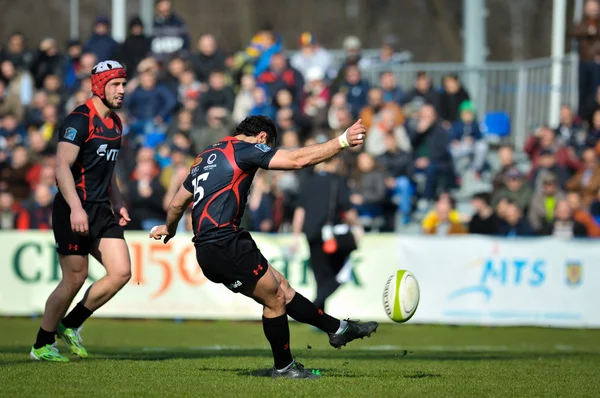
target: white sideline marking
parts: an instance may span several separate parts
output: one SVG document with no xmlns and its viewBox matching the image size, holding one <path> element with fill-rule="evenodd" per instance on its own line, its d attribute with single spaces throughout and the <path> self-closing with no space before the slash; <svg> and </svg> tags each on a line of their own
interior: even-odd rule
<svg viewBox="0 0 600 398">
<path fill-rule="evenodd" d="M 375 346 L 368 346 L 364 347 L 350 348 L 349 351 L 419 351 L 442 352 L 498 352 L 516 350 L 523 351 L 540 350 L 544 350 L 546 347 L 526 346 L 521 346 L 509 347 L 504 345 L 496 346 L 487 345 L 457 346 L 436 346 L 406 347 L 395 345 L 377 345 Z M 211 346 L 179 347 L 143 347 L 141 351 L 148 352 L 162 352 L 182 350 L 197 351 L 213 351 L 236 350 L 256 350 L 269 349 L 269 346 L 240 346 L 215 345 Z M 577 351 L 576 347 L 568 345 L 555 345 L 553 348 L 558 351 L 563 351 L 568 352 L 573 351 Z M 137 350 L 134 348 L 123 348 L 123 351 L 132 351 Z"/>
</svg>

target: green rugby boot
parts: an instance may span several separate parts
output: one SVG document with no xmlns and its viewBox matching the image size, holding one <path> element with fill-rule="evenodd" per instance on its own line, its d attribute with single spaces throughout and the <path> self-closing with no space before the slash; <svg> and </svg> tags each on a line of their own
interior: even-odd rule
<svg viewBox="0 0 600 398">
<path fill-rule="evenodd" d="M 52 345 L 48 344 L 38 349 L 36 349 L 32 346 L 30 353 L 30 357 L 35 360 L 41 361 L 58 362 L 69 362 L 69 359 L 61 354 L 56 347 L 56 343 L 52 344 Z"/>
<path fill-rule="evenodd" d="M 88 354 L 86 350 L 82 344 L 82 339 L 80 334 L 82 327 L 76 329 L 66 328 L 60 323 L 57 329 L 57 334 L 62 340 L 69 348 L 71 353 L 83 359 L 87 358 Z"/>
</svg>

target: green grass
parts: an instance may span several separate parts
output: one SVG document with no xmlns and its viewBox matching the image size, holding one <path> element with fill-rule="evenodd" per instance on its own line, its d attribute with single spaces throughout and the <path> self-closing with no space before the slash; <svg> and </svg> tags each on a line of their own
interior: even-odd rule
<svg viewBox="0 0 600 398">
<path fill-rule="evenodd" d="M 330 349 L 325 335 L 298 324 L 291 324 L 292 349 L 297 359 L 308 367 L 322 369 L 323 379 L 315 381 L 274 380 L 264 376 L 272 364 L 271 353 L 258 322 L 220 322 L 124 321 L 90 319 L 82 335 L 91 357 L 86 360 L 75 360 L 67 364 L 42 363 L 29 360 L 28 353 L 40 320 L 0 318 L 0 396 L 201 396 L 320 397 L 447 396 L 600 396 L 600 331 L 526 328 L 483 328 L 407 325 L 383 325 L 372 338 L 353 343 L 341 350 Z M 59 343 L 62 352 L 66 352 L 63 344 Z"/>
</svg>

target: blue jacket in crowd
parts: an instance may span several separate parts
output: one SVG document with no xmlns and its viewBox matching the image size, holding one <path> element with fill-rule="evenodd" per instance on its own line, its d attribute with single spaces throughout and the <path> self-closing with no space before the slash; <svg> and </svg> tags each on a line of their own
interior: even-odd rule
<svg viewBox="0 0 600 398">
<path fill-rule="evenodd" d="M 90 52 L 96 55 L 99 61 L 104 60 L 113 59 L 117 53 L 119 49 L 119 44 L 109 35 L 99 35 L 94 33 L 87 42 L 84 47 L 84 52 Z"/>
<path fill-rule="evenodd" d="M 173 93 L 160 84 L 149 90 L 146 90 L 139 85 L 132 94 L 125 96 L 125 106 L 129 109 L 132 116 L 139 120 L 146 120 L 155 118 L 157 116 L 167 119 L 177 104 L 177 100 Z"/>
<path fill-rule="evenodd" d="M 469 124 L 466 124 L 460 120 L 458 120 L 453 123 L 452 130 L 452 140 L 460 141 L 464 138 L 468 136 L 472 137 L 475 142 L 483 138 L 483 136 L 479 128 L 479 124 L 475 121 Z"/>
</svg>

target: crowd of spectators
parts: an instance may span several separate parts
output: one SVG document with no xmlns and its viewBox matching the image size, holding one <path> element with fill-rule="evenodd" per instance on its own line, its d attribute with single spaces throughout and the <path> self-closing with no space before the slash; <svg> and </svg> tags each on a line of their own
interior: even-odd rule
<svg viewBox="0 0 600 398">
<path fill-rule="evenodd" d="M 28 47 L 25 35 L 17 31 L 10 36 L 0 51 L 0 229 L 46 229 L 50 228 L 52 199 L 57 190 L 54 181 L 56 130 L 63 117 L 91 96 L 90 71 L 98 60 L 115 59 L 125 64 L 129 75 L 124 107 L 117 112 L 123 121 L 123 144 L 117 168 L 118 181 L 132 215 L 131 229 L 144 229 L 165 219 L 165 209 L 186 176 L 197 152 L 232 133 L 234 126 L 249 115 L 267 115 L 276 122 L 279 133 L 278 147 L 291 149 L 323 141 L 340 134 L 359 118 L 368 129 L 366 145 L 343 152 L 340 172 L 347 176 L 352 193 L 351 200 L 367 229 L 392 232 L 422 216 L 424 234 L 486 233 L 509 236 L 544 235 L 600 236 L 600 168 L 597 164 L 600 134 L 600 89 L 585 99 L 590 118 L 578 116 L 566 105 L 561 110 L 561 124 L 554 129 L 543 126 L 534 131 L 524 149 L 530 158 L 531 168 L 523 171 L 514 161 L 511 146 L 497 148 L 501 168 L 495 171 L 487 162 L 490 148 L 479 127 L 476 106 L 456 75 L 450 74 L 435 82 L 426 72 L 418 72 L 412 86 L 400 87 L 397 83 L 396 66 L 405 62 L 394 36 L 385 37 L 378 55 L 364 56 L 359 38 L 351 35 L 344 40 L 345 59 L 339 63 L 311 32 L 299 32 L 295 54 L 286 53 L 283 38 L 268 26 L 256 33 L 245 50 L 222 49 L 215 37 L 207 33 L 194 41 L 169 0 L 157 1 L 151 37 L 146 36 L 140 18 L 130 20 L 127 39 L 120 44 L 111 37 L 110 19 L 98 17 L 91 36 L 84 42 L 70 40 L 64 48 L 52 38 L 46 38 L 34 49 Z M 311 169 L 296 172 L 262 171 L 256 175 L 244 223 L 249 229 L 264 232 L 289 231 L 298 193 Z M 493 192 L 477 194 L 473 199 L 474 216 L 459 214 L 452 194 L 466 173 L 493 183 Z M 378 72 L 378 83 L 364 79 L 364 72 Z M 181 223 L 181 230 L 190 229 L 189 214 Z"/>
</svg>

